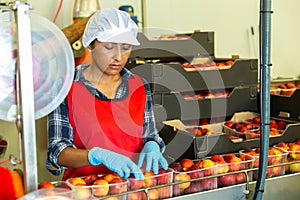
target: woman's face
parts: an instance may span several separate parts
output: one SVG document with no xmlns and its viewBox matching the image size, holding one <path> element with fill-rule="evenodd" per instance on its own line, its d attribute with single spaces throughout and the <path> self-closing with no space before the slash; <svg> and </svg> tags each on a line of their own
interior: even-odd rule
<svg viewBox="0 0 300 200">
<path fill-rule="evenodd" d="M 130 55 L 132 48 L 132 46 L 128 44 L 115 43 L 107 42 L 100 42 L 97 40 L 94 41 L 92 52 L 93 62 L 100 71 L 107 75 L 113 75 L 111 76 L 118 74 L 122 70 L 126 63 Z"/>
</svg>

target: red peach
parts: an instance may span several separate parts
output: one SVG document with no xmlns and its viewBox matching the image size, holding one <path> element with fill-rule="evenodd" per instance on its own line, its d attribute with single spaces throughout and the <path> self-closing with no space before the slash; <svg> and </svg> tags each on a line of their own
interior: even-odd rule
<svg viewBox="0 0 300 200">
<path fill-rule="evenodd" d="M 185 158 L 181 160 L 180 163 L 182 167 L 183 171 L 187 171 L 189 167 L 190 167 L 194 164 L 193 160 L 186 158 Z"/>
</svg>

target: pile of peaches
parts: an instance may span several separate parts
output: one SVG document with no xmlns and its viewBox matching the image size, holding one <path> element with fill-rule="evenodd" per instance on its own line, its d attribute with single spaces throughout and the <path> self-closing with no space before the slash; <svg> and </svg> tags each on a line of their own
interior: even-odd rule
<svg viewBox="0 0 300 200">
<path fill-rule="evenodd" d="M 205 99 L 216 98 L 220 97 L 223 98 L 229 96 L 232 91 L 232 89 L 231 88 L 227 88 L 224 90 L 225 89 L 217 90 L 219 89 L 213 90 L 199 90 L 191 92 L 182 92 L 183 99 L 188 100 L 198 100 Z"/>
<path fill-rule="evenodd" d="M 173 181 L 173 169 L 163 170 L 165 169 L 159 169 L 158 175 L 155 175 L 152 171 L 148 172 L 144 172 L 145 179 L 141 180 L 139 179 L 135 179 L 132 174 L 128 179 L 119 177 L 117 174 L 113 173 L 103 175 L 99 175 L 93 174 L 87 176 L 70 178 L 66 182 L 74 191 L 74 199 L 78 200 L 97 199 L 99 198 L 107 200 L 145 200 L 150 199 L 150 200 L 170 198 L 172 195 L 172 186 L 164 186 L 156 188 L 150 189 L 147 191 L 147 195 L 142 189 L 148 188 L 154 186 L 170 183 Z M 47 187 L 49 189 L 51 182 L 43 182 L 39 188 Z M 121 194 L 128 191 L 134 191 L 128 194 Z M 141 189 L 141 191 L 137 190 Z"/>
<path fill-rule="evenodd" d="M 181 64 L 184 69 L 188 71 L 192 71 L 207 70 L 215 70 L 229 69 L 234 63 L 234 61 L 233 60 L 219 61 L 210 61 L 208 58 L 208 61 L 200 64 L 193 64 L 186 62 L 185 62 Z"/>
<path fill-rule="evenodd" d="M 226 174 L 222 176 L 217 176 L 217 178 L 206 178 L 202 179 L 174 185 L 173 192 L 174 196 L 199 192 L 214 189 L 218 187 L 221 187 L 244 183 L 246 182 L 246 176 L 245 172 L 241 172 L 241 170 L 245 170 L 253 168 L 253 163 L 254 159 L 248 155 L 230 154 L 220 155 L 213 155 L 212 157 L 208 157 L 201 160 L 182 159 L 180 162 L 171 163 L 170 167 L 174 169 L 174 182 L 178 182 L 193 179 L 214 175 L 219 174 Z M 247 172 L 250 179 L 251 182 L 251 172 Z M 225 173 L 236 172 L 236 173 L 227 174 Z"/>
<path fill-rule="evenodd" d="M 267 161 L 268 166 L 271 166 L 271 167 L 268 167 L 266 171 L 266 178 L 276 177 L 277 176 L 284 175 L 285 173 L 285 167 L 283 166 L 274 166 L 273 168 L 272 165 L 274 165 L 286 163 L 287 159 L 287 152 L 279 148 L 275 147 L 271 147 L 268 151 L 268 163 Z M 249 155 L 253 157 L 254 159 L 253 167 L 256 168 L 260 167 L 259 166 L 259 162 L 260 150 L 259 148 L 255 149 L 245 149 L 240 151 L 240 154 L 243 155 Z M 256 180 L 258 175 L 258 171 L 256 170 L 254 171 L 253 172 L 253 179 Z"/>
<path fill-rule="evenodd" d="M 217 162 L 217 174 L 221 174 L 233 172 L 237 172 L 239 173 L 227 174 L 229 175 L 219 176 L 218 179 L 218 187 L 221 187 L 244 183 L 246 182 L 246 174 L 243 172 L 239 172 L 237 171 L 245 170 L 253 168 L 253 164 L 254 160 L 251 156 L 247 155 L 232 154 L 231 152 L 231 154 L 219 155 L 215 155 L 211 157 L 211 161 L 212 159 L 216 164 Z M 249 181 L 253 180 L 252 179 L 252 172 L 248 172 Z"/>
<path fill-rule="evenodd" d="M 199 136 L 210 135 L 214 134 L 215 133 L 207 128 L 202 127 L 198 126 L 196 127 L 190 127 L 185 130 L 187 131 L 194 134 Z"/>
<path fill-rule="evenodd" d="M 282 149 L 284 151 L 288 152 L 287 161 L 287 163 L 296 161 L 300 161 L 300 139 L 295 142 L 288 142 L 290 143 L 281 142 L 275 145 L 275 147 Z M 294 164 L 290 164 L 286 165 L 285 170 L 288 173 L 293 173 L 300 172 L 300 163 L 292 163 Z"/>
<path fill-rule="evenodd" d="M 226 121 L 224 124 L 224 132 L 243 139 L 244 140 L 246 140 L 260 138 L 260 117 L 253 117 L 255 118 L 245 120 L 240 122 L 232 121 Z M 285 129 L 286 127 L 286 122 L 281 120 L 278 120 L 270 119 L 270 131 L 269 133 L 270 137 L 275 136 L 280 136 Z"/>
<path fill-rule="evenodd" d="M 300 84 L 297 85 L 292 82 L 286 82 L 288 83 L 284 83 L 277 85 L 279 86 L 270 86 L 270 94 L 286 96 L 291 96 L 297 88 L 300 88 Z"/>
<path fill-rule="evenodd" d="M 117 174 L 113 173 L 101 175 L 90 175 L 82 177 L 75 177 L 67 180 L 65 186 L 70 187 L 74 192 L 74 199 L 80 200 L 87 199 L 95 199 L 99 198 L 109 200 L 147 200 L 164 199 L 187 194 L 196 193 L 237 184 L 245 183 L 248 176 L 248 181 L 257 180 L 257 170 L 247 170 L 259 167 L 259 149 L 245 149 L 237 153 L 230 153 L 222 155 L 215 155 L 208 157 L 193 160 L 188 158 L 184 158 L 179 161 L 171 163 L 168 170 L 160 169 L 157 175 L 152 172 L 144 172 L 145 179 L 142 180 L 136 179 L 132 175 L 127 179 L 119 177 Z M 268 165 L 274 165 L 286 162 L 288 151 L 295 153 L 290 153 L 291 158 L 300 160 L 300 140 L 294 143 L 280 143 L 274 147 L 270 148 L 268 152 Z M 267 169 L 267 178 L 285 174 L 285 166 L 272 166 Z M 49 188 L 54 187 L 51 182 L 44 182 L 39 185 L 39 188 Z M 291 166 L 290 170 L 296 171 L 295 166 Z M 297 169 L 300 172 L 300 163 Z M 154 187 L 152 186 L 161 186 L 162 187 Z M 121 193 L 128 192 L 125 194 Z"/>
<path fill-rule="evenodd" d="M 171 169 L 163 170 L 165 169 L 159 169 L 158 174 L 159 175 L 155 175 L 152 171 L 146 172 L 144 172 L 145 180 L 141 180 L 135 179 L 132 175 L 129 179 L 129 191 L 148 188 L 154 186 L 167 184 L 172 182 L 173 180 L 173 169 L 169 168 Z M 147 197 L 145 192 L 141 191 L 142 192 L 133 192 L 128 194 L 128 200 L 145 200 L 149 199 L 150 200 L 163 199 L 172 197 L 172 186 L 164 186 L 156 188 L 150 189 L 147 191 L 148 195 L 148 197 Z"/>
<path fill-rule="evenodd" d="M 111 174 L 100 175 L 92 174 L 87 176 L 81 177 L 76 177 L 68 179 L 66 182 L 72 186 L 72 188 L 75 192 L 74 197 L 76 200 L 91 199 L 104 197 L 110 195 L 114 195 L 123 193 L 128 191 L 128 180 L 124 178 L 119 177 L 117 174 L 109 173 Z M 119 200 L 126 199 L 126 195 L 119 195 L 117 196 L 106 199 L 108 200 Z"/>
<path fill-rule="evenodd" d="M 169 165 L 170 168 L 174 169 L 174 182 L 182 182 L 184 183 L 175 184 L 173 187 L 173 196 L 178 196 L 186 194 L 190 194 L 213 189 L 217 188 L 217 182 L 216 178 L 208 178 L 192 181 L 188 180 L 215 175 L 216 173 L 216 169 L 217 165 L 210 159 L 197 160 L 193 160 L 185 158 L 178 162 L 174 162 Z"/>
</svg>

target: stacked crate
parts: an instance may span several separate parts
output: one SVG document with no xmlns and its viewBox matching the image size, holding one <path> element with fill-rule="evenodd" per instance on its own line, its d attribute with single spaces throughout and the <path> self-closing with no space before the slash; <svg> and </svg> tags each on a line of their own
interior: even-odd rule
<svg viewBox="0 0 300 200">
<path fill-rule="evenodd" d="M 178 159 L 185 157 L 195 158 L 205 156 L 209 154 L 207 147 L 216 143 L 219 137 L 199 137 L 194 134 L 185 131 L 175 130 L 164 124 L 163 122 L 170 120 L 178 119 L 182 121 L 195 121 L 199 122 L 203 119 L 211 119 L 222 118 L 223 120 L 237 112 L 244 111 L 257 111 L 258 59 L 242 59 L 237 57 L 225 58 L 216 58 L 214 51 L 214 32 L 195 32 L 191 34 L 187 34 L 189 37 L 182 40 L 151 40 L 147 39 L 143 33 L 139 33 L 138 38 L 141 43 L 139 47 L 134 47 L 129 61 L 126 66 L 128 69 L 144 78 L 150 83 L 152 94 L 155 115 L 160 134 L 168 145 L 166 152 L 167 157 Z M 182 63 L 189 63 L 192 65 L 194 61 L 201 59 L 206 59 L 211 62 L 218 63 L 231 61 L 231 66 L 222 68 L 208 68 L 194 69 L 184 68 Z M 219 91 L 225 92 L 230 89 L 229 95 L 198 98 L 186 98 L 187 94 L 197 95 L 199 92 L 206 91 L 212 92 Z"/>
<path fill-rule="evenodd" d="M 128 63 L 127 67 L 135 73 L 140 75 L 146 79 L 151 85 L 153 101 L 155 108 L 157 118 L 157 122 L 174 119 L 180 119 L 184 121 L 207 118 L 213 118 L 231 116 L 236 112 L 243 111 L 257 111 L 257 92 L 258 70 L 258 59 L 215 58 L 214 53 L 214 32 L 194 32 L 189 38 L 181 40 L 149 40 L 140 32 L 138 38 L 142 45 L 134 48 Z M 213 62 L 224 62 L 230 60 L 234 64 L 226 69 L 205 69 L 189 71 L 182 66 L 182 61 L 189 62 L 193 61 L 196 56 L 203 58 L 208 58 Z M 224 91 L 228 89 L 232 91 L 226 96 L 196 99 L 186 98 L 185 94 L 196 94 L 200 91 Z M 138 64 L 137 60 L 143 61 L 143 64 Z M 166 111 L 166 116 L 161 114 Z M 156 63 L 151 62 L 155 60 Z"/>
</svg>

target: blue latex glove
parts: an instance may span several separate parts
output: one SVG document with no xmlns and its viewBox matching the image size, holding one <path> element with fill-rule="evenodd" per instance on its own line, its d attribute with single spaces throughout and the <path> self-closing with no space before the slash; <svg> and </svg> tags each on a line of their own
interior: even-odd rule
<svg viewBox="0 0 300 200">
<path fill-rule="evenodd" d="M 152 172 L 153 170 L 154 174 L 158 174 L 159 164 L 159 162 L 163 169 L 168 169 L 168 164 L 166 160 L 163 156 L 161 152 L 160 153 L 160 148 L 158 144 L 154 141 L 148 141 L 144 146 L 141 152 L 138 163 L 138 166 L 141 168 L 143 164 L 144 160 L 146 160 L 146 165 L 145 170 L 146 172 L 151 170 Z"/>
<path fill-rule="evenodd" d="M 88 156 L 88 160 L 90 164 L 96 166 L 102 164 L 106 166 L 109 169 L 117 173 L 121 177 L 127 178 L 131 175 L 129 174 L 132 173 L 136 179 L 144 179 L 144 175 L 140 169 L 132 160 L 127 157 L 120 154 L 115 153 L 111 151 L 107 150 L 98 147 L 94 147 L 89 151 Z"/>
</svg>

